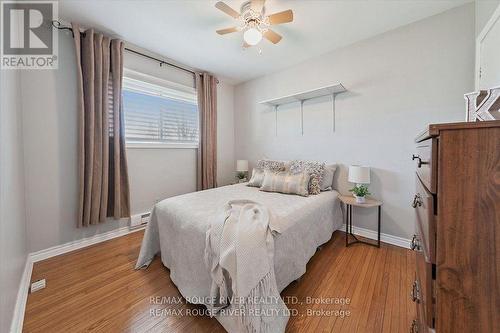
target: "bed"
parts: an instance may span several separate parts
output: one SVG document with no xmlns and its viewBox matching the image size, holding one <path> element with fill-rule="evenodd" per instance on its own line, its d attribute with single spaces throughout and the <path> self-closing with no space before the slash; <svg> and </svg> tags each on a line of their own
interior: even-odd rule
<svg viewBox="0 0 500 333">
<path fill-rule="evenodd" d="M 155 205 L 144 236 L 136 268 L 147 266 L 156 255 L 161 253 L 162 263 L 170 269 L 170 277 L 186 300 L 192 303 L 203 304 L 210 296 L 211 277 L 204 263 L 205 237 L 211 221 L 229 200 L 248 199 L 265 205 L 270 210 L 272 228 L 280 232 L 275 237 L 275 272 L 278 289 L 282 291 L 286 286 L 306 273 L 306 264 L 314 254 L 318 246 L 330 240 L 332 233 L 342 225 L 342 215 L 337 191 L 328 191 L 306 197 L 276 193 L 264 192 L 254 187 L 250 187 L 245 184 L 237 184 L 208 190 L 186 194 L 166 199 Z"/>
</svg>

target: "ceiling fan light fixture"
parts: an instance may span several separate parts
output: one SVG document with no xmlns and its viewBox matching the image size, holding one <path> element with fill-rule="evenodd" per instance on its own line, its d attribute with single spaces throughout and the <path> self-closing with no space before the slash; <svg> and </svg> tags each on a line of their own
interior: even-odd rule
<svg viewBox="0 0 500 333">
<path fill-rule="evenodd" d="M 259 44 L 263 38 L 274 44 L 279 43 L 283 39 L 281 35 L 270 29 L 270 27 L 280 24 L 293 22 L 293 11 L 290 9 L 269 15 L 266 15 L 265 0 L 246 0 L 241 6 L 240 13 L 233 9 L 222 1 L 218 1 L 215 5 L 216 8 L 228 15 L 237 20 L 237 25 L 232 27 L 216 30 L 217 34 L 222 35 L 242 31 L 244 40 L 243 49 Z"/>
<path fill-rule="evenodd" d="M 262 32 L 258 29 L 254 27 L 249 27 L 244 33 L 243 37 L 246 43 L 253 46 L 253 45 L 257 45 L 262 39 Z"/>
</svg>

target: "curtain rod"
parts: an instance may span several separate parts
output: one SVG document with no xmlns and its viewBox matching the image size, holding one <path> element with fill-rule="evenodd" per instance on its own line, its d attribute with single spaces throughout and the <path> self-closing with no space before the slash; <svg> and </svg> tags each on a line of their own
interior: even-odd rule
<svg viewBox="0 0 500 333">
<path fill-rule="evenodd" d="M 196 76 L 196 72 L 178 65 L 170 63 L 165 61 L 134 50 L 125 47 L 124 49 L 130 52 L 156 61 L 160 63 L 160 67 L 164 64 L 190 73 Z M 58 21 L 53 19 L 52 23 L 52 27 L 53 27 L 59 30 L 67 30 L 72 32 L 73 38 L 74 36 L 74 32 L 72 28 L 68 26 L 64 26 Z M 80 33 L 84 35 L 85 34 L 80 32 Z M 218 79 L 217 82 L 218 84 Z"/>
<path fill-rule="evenodd" d="M 188 72 L 194 75 L 196 75 L 196 72 L 193 71 L 183 67 L 165 61 L 148 55 L 134 50 L 126 47 L 123 49 L 130 52 L 141 56 L 149 59 L 154 60 L 160 63 L 160 67 L 164 64 L 178 69 L 183 71 Z"/>
</svg>

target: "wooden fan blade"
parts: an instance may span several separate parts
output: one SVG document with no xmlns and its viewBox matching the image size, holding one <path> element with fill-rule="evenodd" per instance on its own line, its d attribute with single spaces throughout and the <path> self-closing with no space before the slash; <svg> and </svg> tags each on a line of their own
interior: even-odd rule
<svg viewBox="0 0 500 333">
<path fill-rule="evenodd" d="M 258 13 L 262 13 L 261 12 L 264 6 L 265 0 L 251 0 L 251 9 Z"/>
<path fill-rule="evenodd" d="M 291 10 L 288 10 L 277 13 L 268 16 L 270 25 L 274 25 L 279 24 L 292 22 L 293 20 L 293 11 Z"/>
<path fill-rule="evenodd" d="M 237 27 L 229 27 L 231 28 L 220 29 L 215 31 L 220 35 L 222 35 L 230 33 L 236 32 L 238 31 Z"/>
<path fill-rule="evenodd" d="M 215 4 L 215 7 L 223 12 L 236 19 L 240 16 L 240 14 L 222 1 L 220 1 Z"/>
<path fill-rule="evenodd" d="M 263 35 L 263 37 L 267 39 L 273 43 L 276 44 L 282 39 L 282 36 L 273 31 L 269 29 Z"/>
</svg>

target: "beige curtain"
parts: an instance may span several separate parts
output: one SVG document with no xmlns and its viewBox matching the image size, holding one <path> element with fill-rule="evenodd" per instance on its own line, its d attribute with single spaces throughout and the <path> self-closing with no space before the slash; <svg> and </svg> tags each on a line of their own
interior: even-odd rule
<svg viewBox="0 0 500 333">
<path fill-rule="evenodd" d="M 77 62 L 78 99 L 77 104 L 78 109 L 79 171 L 79 206 L 78 227 L 86 226 L 105 222 L 107 217 L 122 218 L 130 216 L 130 207 L 128 173 L 126 159 L 124 133 L 124 121 L 122 106 L 123 44 L 121 40 L 111 39 L 90 29 L 80 36 L 78 24 L 73 24 L 74 38 Z"/>
<path fill-rule="evenodd" d="M 200 139 L 198 151 L 197 180 L 197 190 L 202 190 L 217 187 L 217 79 L 211 75 L 204 73 L 196 73 L 196 85 L 198 97 L 198 104 L 200 123 Z"/>
</svg>

